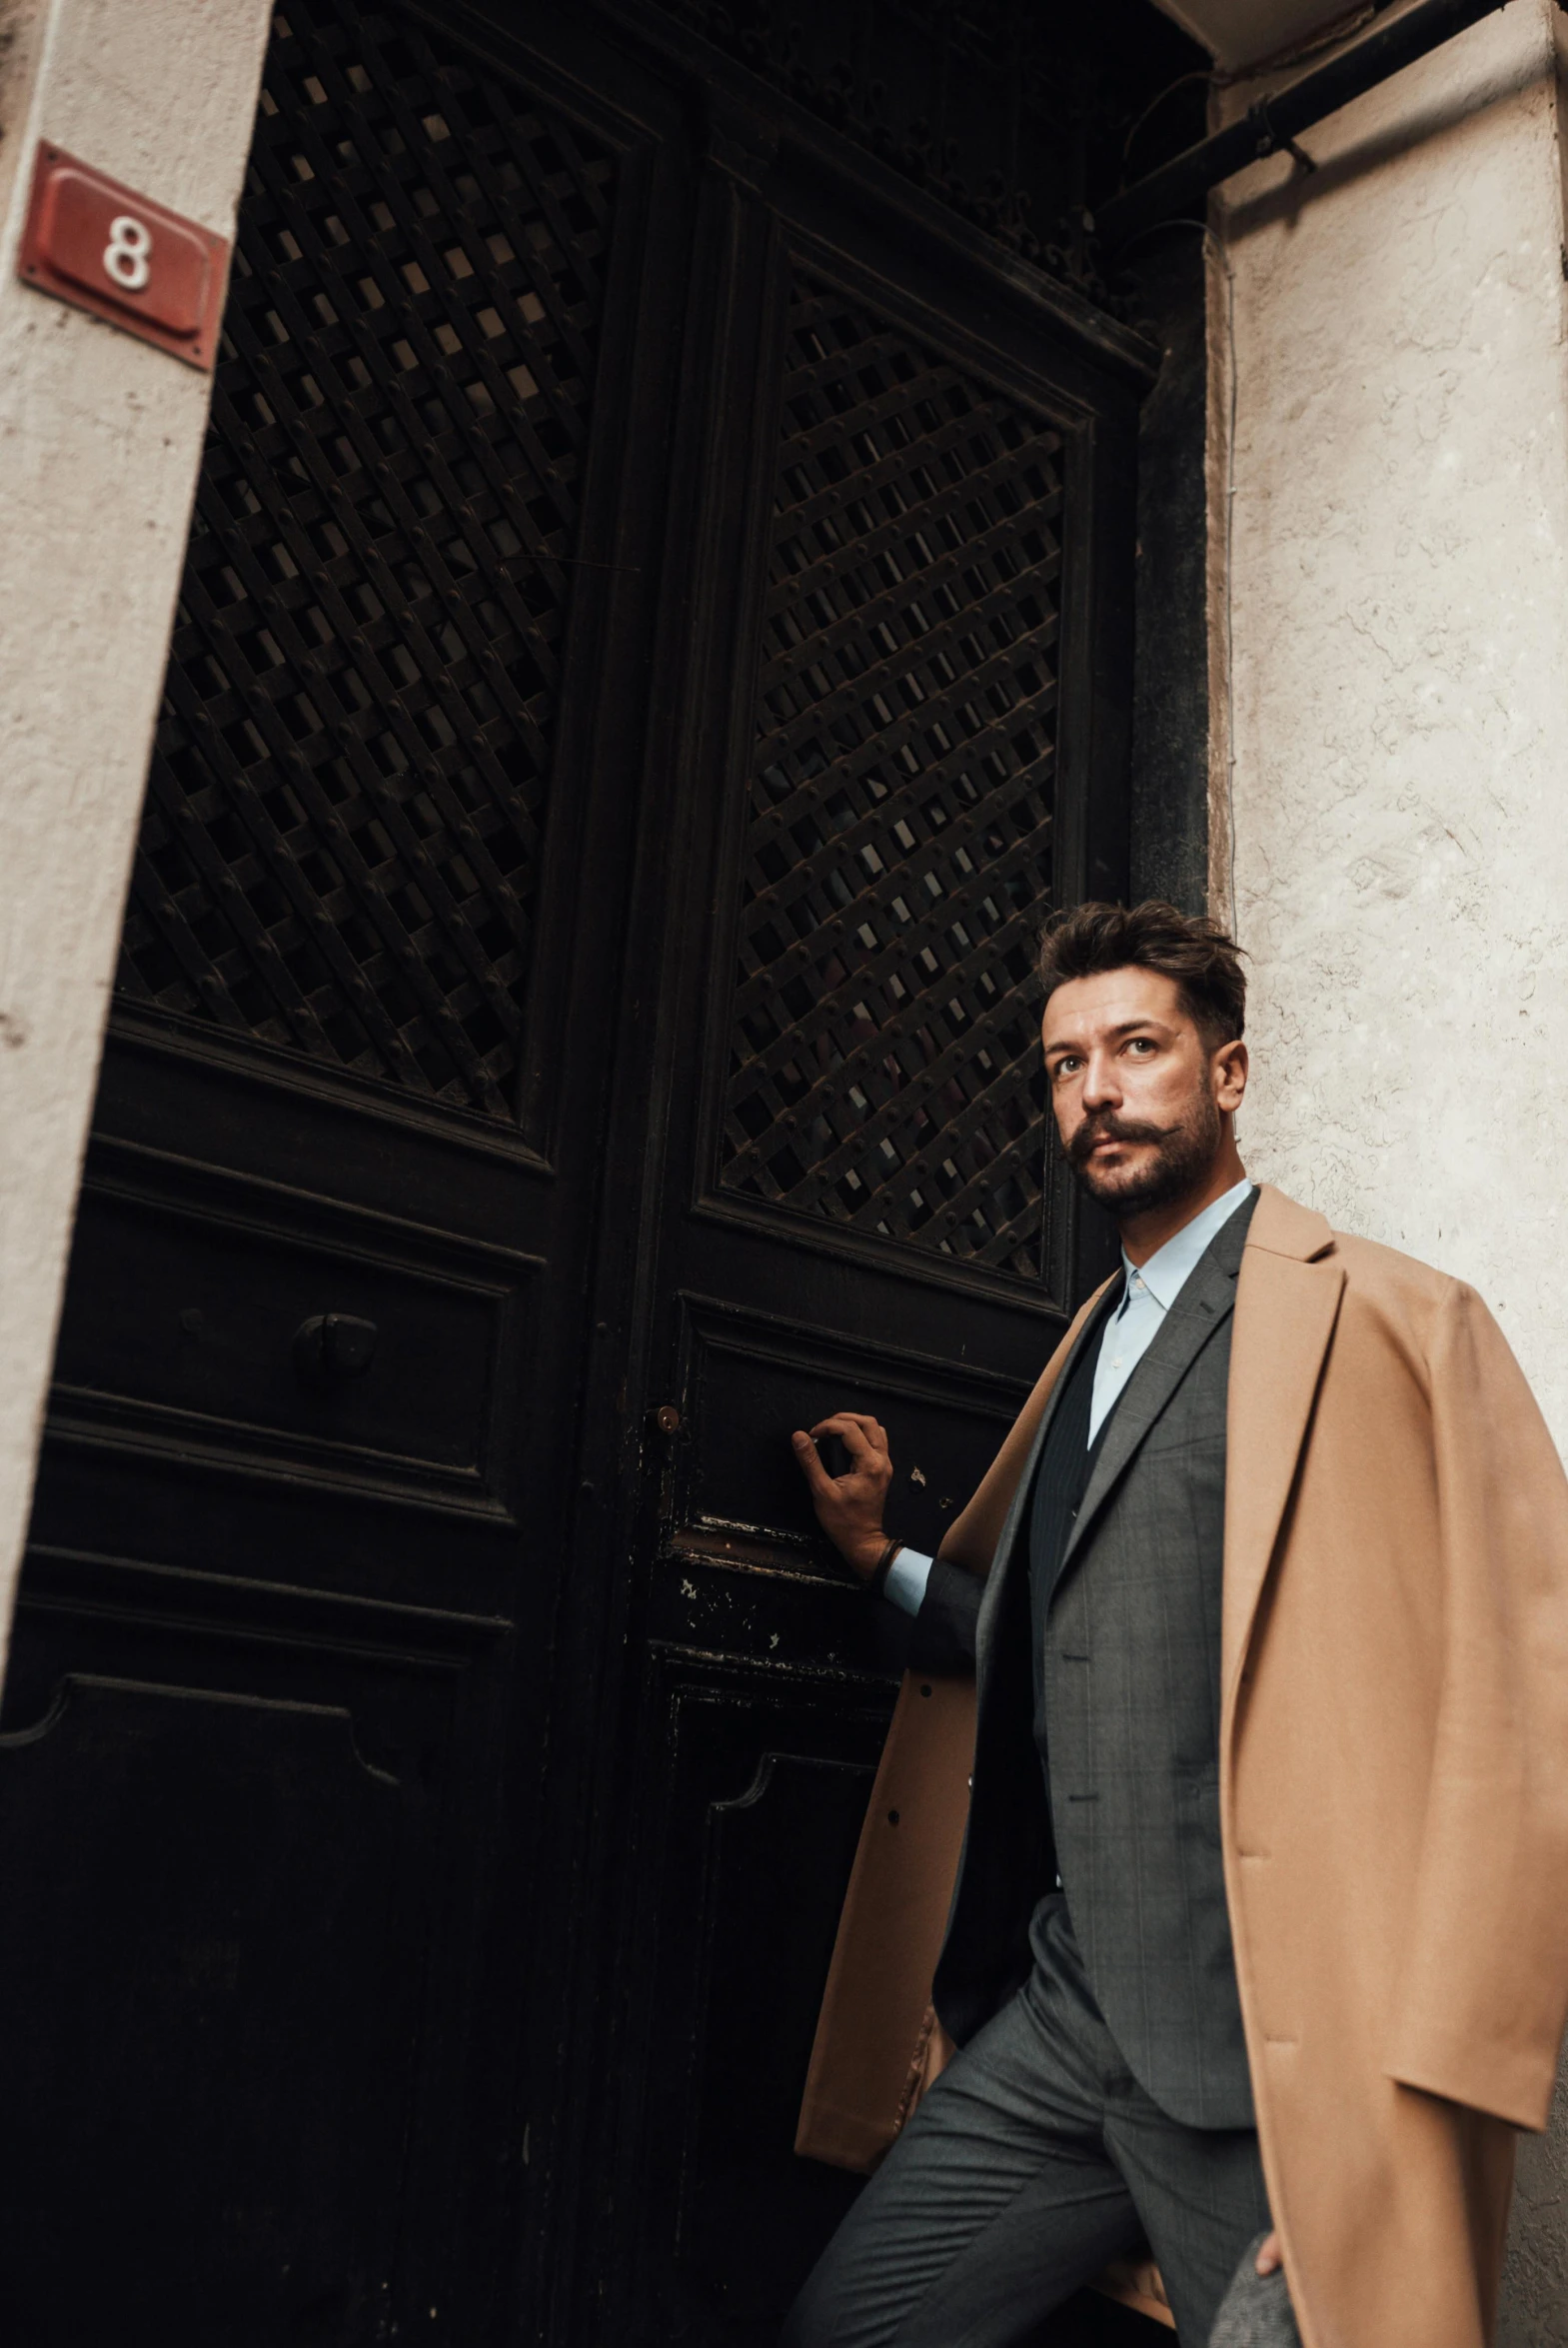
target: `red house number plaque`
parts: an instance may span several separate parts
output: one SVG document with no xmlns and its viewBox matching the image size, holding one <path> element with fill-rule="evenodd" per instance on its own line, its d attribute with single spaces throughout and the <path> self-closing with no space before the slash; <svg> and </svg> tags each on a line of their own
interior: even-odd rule
<svg viewBox="0 0 1568 2348">
<path fill-rule="evenodd" d="M 25 282 L 87 311 L 207 372 L 214 364 L 230 254 L 229 241 L 151 201 L 51 145 L 39 145 L 17 271 Z"/>
</svg>

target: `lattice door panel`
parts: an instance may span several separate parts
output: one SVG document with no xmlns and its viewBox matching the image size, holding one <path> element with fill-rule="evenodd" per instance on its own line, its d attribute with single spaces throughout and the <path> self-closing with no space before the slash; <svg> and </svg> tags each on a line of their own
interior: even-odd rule
<svg viewBox="0 0 1568 2348">
<path fill-rule="evenodd" d="M 572 128 L 400 19 L 344 0 L 286 0 L 275 21 L 242 216 L 215 398 L 126 932 L 120 984 L 125 997 L 496 1119 L 516 1118 L 535 905 L 601 317 L 613 181 L 612 161 Z"/>
<path fill-rule="evenodd" d="M 1033 1281 L 1042 1275 L 1043 1196 L 1031 943 L 1050 888 L 1063 455 L 1059 434 L 1044 419 L 830 290 L 799 278 L 792 290 L 720 1176 L 724 1189 Z"/>
</svg>

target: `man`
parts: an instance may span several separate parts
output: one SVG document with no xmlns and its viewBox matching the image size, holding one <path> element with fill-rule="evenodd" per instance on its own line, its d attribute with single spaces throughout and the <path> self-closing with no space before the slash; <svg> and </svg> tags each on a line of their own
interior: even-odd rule
<svg viewBox="0 0 1568 2348">
<path fill-rule="evenodd" d="M 892 1955 L 951 1902 L 932 1997 L 958 2052 L 917 2105 L 798 2299 L 785 2348 L 1021 2348 L 1053 2305 L 1147 2238 L 1186 2348 L 1202 2348 L 1230 2279 L 1259 2237 L 1258 2274 L 1283 2261 L 1305 2348 L 1478 2348 L 1491 2332 L 1516 2126 L 1544 2126 L 1568 1993 L 1568 1488 L 1541 1417 L 1494 1321 L 1470 1289 L 1246 1180 L 1233 1130 L 1248 1079 L 1238 952 L 1215 926 L 1157 906 L 1084 906 L 1049 929 L 1041 953 L 1044 1064 L 1059 1138 L 1082 1186 L 1117 1218 L 1124 1267 L 1080 1312 L 935 1562 L 899 1549 L 881 1519 L 893 1467 L 876 1420 L 839 1412 L 812 1431 L 842 1437 L 850 1467 L 829 1477 L 805 1433 L 793 1438 L 821 1523 L 850 1565 L 912 1611 L 919 1692 L 972 1655 L 977 1687 L 969 1817 L 955 1886 L 920 1856 L 943 1804 L 919 1757 L 937 1707 L 902 1700 L 884 1765 L 905 1789 L 895 1810 L 874 1798 L 834 1960 L 809 2094 L 827 2105 L 858 2024 L 877 2027 Z M 885 2141 L 894 2113 L 857 2115 Z"/>
</svg>

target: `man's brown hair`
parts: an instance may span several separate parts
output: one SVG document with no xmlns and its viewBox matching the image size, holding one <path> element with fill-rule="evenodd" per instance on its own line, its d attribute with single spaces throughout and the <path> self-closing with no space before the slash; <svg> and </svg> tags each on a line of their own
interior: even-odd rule
<svg viewBox="0 0 1568 2348">
<path fill-rule="evenodd" d="M 1156 971 L 1176 981 L 1182 1010 L 1195 1022 L 1209 1050 L 1243 1035 L 1246 983 L 1240 964 L 1242 951 L 1217 923 L 1206 917 L 1189 917 L 1167 902 L 1150 899 L 1130 909 L 1102 902 L 1088 902 L 1052 918 L 1042 934 L 1037 968 L 1046 996 L 1069 981 L 1134 966 Z"/>
</svg>

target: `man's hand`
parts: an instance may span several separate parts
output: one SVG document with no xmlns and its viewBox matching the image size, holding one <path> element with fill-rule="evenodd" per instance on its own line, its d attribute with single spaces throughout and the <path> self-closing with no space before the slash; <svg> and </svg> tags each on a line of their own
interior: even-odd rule
<svg viewBox="0 0 1568 2348">
<path fill-rule="evenodd" d="M 1259 2249 L 1255 2263 L 1256 2274 L 1261 2278 L 1265 2278 L 1278 2270 L 1282 2263 L 1282 2252 L 1277 2231 L 1271 2230 Z"/>
<path fill-rule="evenodd" d="M 858 1577 L 869 1579 L 887 1542 L 882 1523 L 883 1502 L 893 1474 L 885 1431 L 873 1417 L 842 1410 L 817 1423 L 808 1434 L 797 1429 L 791 1439 L 797 1460 L 809 1486 L 816 1517 L 824 1532 Z M 829 1477 L 815 1449 L 815 1438 L 835 1434 L 843 1441 L 851 1461 L 847 1473 Z"/>
</svg>

